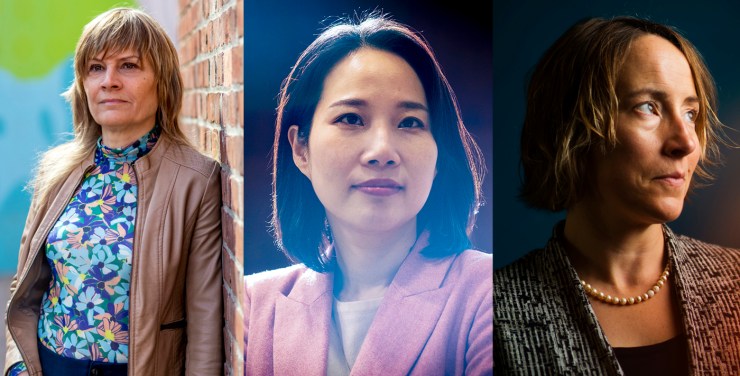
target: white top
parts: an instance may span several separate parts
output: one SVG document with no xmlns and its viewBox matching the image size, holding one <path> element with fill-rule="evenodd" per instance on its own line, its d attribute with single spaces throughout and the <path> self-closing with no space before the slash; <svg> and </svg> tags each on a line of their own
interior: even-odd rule
<svg viewBox="0 0 740 376">
<path fill-rule="evenodd" d="M 382 300 L 382 297 L 375 299 L 345 302 L 334 299 L 332 310 L 332 318 L 333 324 L 330 335 L 327 368 L 327 376 L 348 375 L 357 358 L 363 342 Z"/>
</svg>

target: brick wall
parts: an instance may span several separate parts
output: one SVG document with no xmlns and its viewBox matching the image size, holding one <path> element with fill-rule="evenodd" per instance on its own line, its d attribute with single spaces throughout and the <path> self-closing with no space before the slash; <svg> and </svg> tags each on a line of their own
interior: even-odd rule
<svg viewBox="0 0 740 376">
<path fill-rule="evenodd" d="M 222 165 L 223 201 L 222 215 L 223 241 L 224 310 L 226 323 L 224 331 L 226 360 L 225 375 L 243 375 L 243 331 L 240 299 L 242 295 L 243 255 L 243 99 L 243 0 L 179 0 L 180 20 L 178 29 L 179 53 L 185 88 L 181 124 L 184 131 L 203 152 L 220 161 Z"/>
</svg>

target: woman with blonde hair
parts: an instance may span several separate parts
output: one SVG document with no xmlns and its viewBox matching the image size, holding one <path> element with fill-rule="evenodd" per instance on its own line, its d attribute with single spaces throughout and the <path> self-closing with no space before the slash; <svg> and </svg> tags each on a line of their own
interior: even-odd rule
<svg viewBox="0 0 740 376">
<path fill-rule="evenodd" d="M 222 305 L 220 256 L 221 246 L 220 212 L 221 208 L 220 169 L 219 164 L 195 151 L 177 124 L 183 91 L 177 52 L 161 26 L 143 11 L 118 7 L 101 14 L 86 25 L 74 52 L 74 82 L 65 94 L 72 107 L 74 139 L 43 154 L 32 183 L 33 199 L 21 240 L 17 272 L 11 284 L 11 294 L 6 314 L 7 332 L 6 374 L 85 375 L 169 375 L 180 374 L 217 375 L 222 374 Z"/>
</svg>

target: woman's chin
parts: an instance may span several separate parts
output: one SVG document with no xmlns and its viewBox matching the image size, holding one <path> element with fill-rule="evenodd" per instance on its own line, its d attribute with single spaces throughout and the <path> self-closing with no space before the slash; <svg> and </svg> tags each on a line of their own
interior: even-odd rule
<svg viewBox="0 0 740 376">
<path fill-rule="evenodd" d="M 649 215 L 652 219 L 650 222 L 660 224 L 668 223 L 678 219 L 682 212 L 683 208 L 683 200 L 670 200 L 668 201 L 656 206 Z"/>
</svg>

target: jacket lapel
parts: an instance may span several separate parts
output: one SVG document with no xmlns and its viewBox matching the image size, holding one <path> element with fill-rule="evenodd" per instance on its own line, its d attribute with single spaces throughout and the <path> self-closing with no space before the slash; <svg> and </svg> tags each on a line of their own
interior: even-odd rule
<svg viewBox="0 0 740 376">
<path fill-rule="evenodd" d="M 561 239 L 563 233 L 564 221 L 560 221 L 555 227 L 551 238 L 546 247 L 545 260 L 545 267 L 551 271 L 547 273 L 548 283 L 554 287 L 550 303 L 554 303 L 556 307 L 552 312 L 558 312 L 559 317 L 555 321 L 561 320 L 563 332 L 558 333 L 556 344 L 567 338 L 573 343 L 571 350 L 571 354 L 589 354 L 589 358 L 574 359 L 578 362 L 585 362 L 589 368 L 608 375 L 622 375 L 623 373 L 614 352 L 602 330 L 594 311 L 577 275 L 568 258 Z"/>
<path fill-rule="evenodd" d="M 699 340 L 713 331 L 705 326 L 705 320 L 700 313 L 701 302 L 695 298 L 702 295 L 701 291 L 696 291 L 697 288 L 701 289 L 706 287 L 703 283 L 685 283 L 685 281 L 701 281 L 703 277 L 694 273 L 694 269 L 689 266 L 692 262 L 691 257 L 686 254 L 687 250 L 683 247 L 671 230 L 664 226 L 665 236 L 670 252 L 671 271 L 676 290 L 684 333 L 686 334 L 689 356 L 689 362 L 690 374 L 698 373 L 697 367 L 701 360 L 696 357 L 705 352 L 704 344 Z"/>
<path fill-rule="evenodd" d="M 439 288 L 454 258 L 430 259 L 418 253 L 428 244 L 426 234 L 422 234 L 417 243 L 402 264 L 388 289 L 375 317 L 369 329 L 353 367 L 352 375 L 377 375 L 381 374 L 394 375 L 408 374 L 416 361 L 437 324 L 450 292 L 450 288 Z"/>
<path fill-rule="evenodd" d="M 332 287 L 333 273 L 318 273 L 310 269 L 302 274 L 289 294 L 279 296 L 276 301 L 273 344 L 274 375 L 286 375 L 293 374 L 297 371 L 304 375 L 326 375 L 326 362 L 328 354 L 330 328 L 331 322 Z"/>
</svg>

